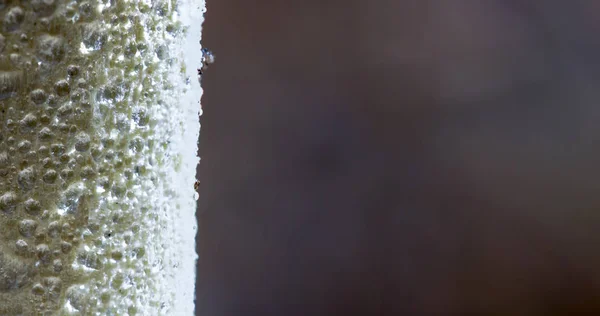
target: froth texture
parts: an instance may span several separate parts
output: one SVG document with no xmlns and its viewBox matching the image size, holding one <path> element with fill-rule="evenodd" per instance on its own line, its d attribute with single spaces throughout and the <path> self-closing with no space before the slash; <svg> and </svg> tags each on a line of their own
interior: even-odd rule
<svg viewBox="0 0 600 316">
<path fill-rule="evenodd" d="M 30 1 L 0 1 L 0 315 L 192 315 L 196 252 L 194 241 L 196 228 L 194 187 L 201 90 L 194 73 L 201 62 L 199 41 L 204 10 L 204 0 L 158 1 L 95 1 L 34 0 Z"/>
</svg>

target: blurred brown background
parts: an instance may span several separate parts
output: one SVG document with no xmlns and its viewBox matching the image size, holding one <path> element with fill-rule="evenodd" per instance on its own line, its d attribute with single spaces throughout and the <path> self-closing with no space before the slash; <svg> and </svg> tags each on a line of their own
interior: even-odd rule
<svg viewBox="0 0 600 316">
<path fill-rule="evenodd" d="M 202 43 L 214 51 L 218 60 L 205 72 L 202 115 L 198 253 L 197 314 L 205 316 L 284 315 L 600 315 L 600 88 L 599 3 L 593 1 L 479 0 L 377 0 L 369 1 L 347 0 L 208 0 Z"/>
</svg>

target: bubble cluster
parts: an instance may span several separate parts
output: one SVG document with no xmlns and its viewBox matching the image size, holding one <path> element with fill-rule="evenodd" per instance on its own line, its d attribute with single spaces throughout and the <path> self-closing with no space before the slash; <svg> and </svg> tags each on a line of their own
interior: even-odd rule
<svg viewBox="0 0 600 316">
<path fill-rule="evenodd" d="M 44 34 L 38 38 L 38 47 L 37 51 L 41 59 L 47 62 L 58 62 L 64 59 L 66 51 L 64 41 L 61 37 L 53 36 L 48 34 Z"/>
<path fill-rule="evenodd" d="M 189 229 L 173 223 L 181 212 L 179 199 L 190 192 L 174 190 L 169 183 L 183 183 L 168 177 L 181 166 L 176 157 L 181 145 L 171 139 L 181 138 L 185 120 L 196 117 L 196 101 L 186 113 L 177 100 L 187 91 L 185 87 L 173 85 L 185 77 L 178 51 L 174 49 L 184 36 L 176 9 L 178 5 L 159 0 L 151 5 L 136 0 L 115 3 L 107 0 L 61 1 L 54 0 L 0 1 L 0 209 L 0 227 L 7 228 L 0 244 L 0 294 L 9 293 L 11 298 L 10 308 L 0 305 L 0 315 L 43 315 L 52 314 L 119 315 L 178 314 L 171 290 L 164 287 L 175 274 L 173 268 L 179 266 L 181 257 L 172 255 L 190 244 L 174 240 L 179 231 Z"/>
<path fill-rule="evenodd" d="M 30 141 L 26 140 L 25 140 L 18 143 L 17 148 L 19 152 L 24 153 L 28 152 L 31 148 L 32 147 L 32 143 Z"/>
<path fill-rule="evenodd" d="M 36 246 L 36 254 L 37 256 L 40 261 L 41 262 L 45 264 L 47 263 L 51 256 L 51 252 L 49 246 L 45 244 L 40 244 Z"/>
<path fill-rule="evenodd" d="M 32 130 L 36 127 L 38 123 L 38 119 L 37 116 L 31 113 L 29 113 L 23 117 L 24 118 L 20 120 L 20 124 L 23 131 L 27 132 Z"/>
<path fill-rule="evenodd" d="M 83 37 L 83 42 L 82 40 L 83 47 L 82 52 L 85 54 L 102 49 L 107 41 L 108 37 L 104 28 L 97 22 L 92 22 L 84 25 L 82 29 Z"/>
<path fill-rule="evenodd" d="M 68 242 L 64 241 L 60 244 L 61 251 L 66 254 L 70 252 L 72 248 L 72 244 Z"/>
<path fill-rule="evenodd" d="M 43 176 L 43 181 L 47 184 L 51 184 L 55 183 L 58 177 L 58 174 L 55 170 L 51 169 L 45 172 Z"/>
<path fill-rule="evenodd" d="M 19 230 L 20 234 L 24 237 L 32 237 L 35 233 L 38 224 L 36 221 L 29 219 L 24 219 L 26 220 L 22 220 L 19 224 Z"/>
<path fill-rule="evenodd" d="M 15 247 L 17 254 L 23 255 L 27 253 L 28 251 L 28 243 L 24 240 L 20 239 L 15 242 Z"/>
<path fill-rule="evenodd" d="M 24 208 L 27 213 L 31 215 L 37 215 L 39 214 L 41 210 L 41 206 L 40 202 L 32 198 L 28 198 L 24 203 Z"/>
<path fill-rule="evenodd" d="M 54 272 L 59 273 L 62 271 L 63 267 L 62 261 L 59 259 L 55 259 L 53 262 L 53 268 Z"/>
<path fill-rule="evenodd" d="M 41 296 L 42 295 L 45 293 L 45 288 L 39 283 L 37 283 L 33 285 L 32 289 L 32 293 L 35 295 Z"/>
<path fill-rule="evenodd" d="M 78 75 L 80 70 L 78 65 L 69 65 L 67 68 L 67 72 L 70 77 L 74 77 Z M 84 86 L 85 88 L 85 83 Z"/>
<path fill-rule="evenodd" d="M 22 8 L 18 6 L 14 6 L 8 10 L 3 19 L 4 29 L 9 32 L 15 31 L 19 29 L 24 20 L 25 16 L 24 12 Z"/>
<path fill-rule="evenodd" d="M 89 135 L 83 132 L 80 132 L 75 138 L 75 149 L 80 152 L 85 152 L 89 150 L 90 146 L 91 139 Z"/>
<path fill-rule="evenodd" d="M 47 290 L 47 291 L 49 298 L 56 300 L 60 295 L 62 286 L 62 282 L 60 278 L 54 277 L 45 277 L 43 283 Z"/>
<path fill-rule="evenodd" d="M 54 134 L 51 129 L 47 127 L 44 127 L 39 131 L 38 136 L 41 141 L 50 141 L 54 138 Z"/>
<path fill-rule="evenodd" d="M 65 80 L 64 79 L 56 82 L 54 86 L 55 91 L 58 96 L 65 96 L 69 94 L 70 90 L 69 83 Z"/>
<path fill-rule="evenodd" d="M 44 90 L 40 89 L 35 89 L 30 93 L 30 97 L 31 101 L 38 105 L 42 104 L 46 101 L 47 97 L 47 95 Z"/>
<path fill-rule="evenodd" d="M 13 211 L 16 206 L 17 202 L 17 197 L 15 193 L 13 192 L 7 192 L 0 196 L 0 210 L 4 212 L 9 212 Z"/>
</svg>

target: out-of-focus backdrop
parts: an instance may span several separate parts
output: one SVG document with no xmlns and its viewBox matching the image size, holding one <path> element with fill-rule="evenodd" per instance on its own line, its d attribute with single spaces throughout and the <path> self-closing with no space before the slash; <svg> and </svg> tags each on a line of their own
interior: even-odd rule
<svg viewBox="0 0 600 316">
<path fill-rule="evenodd" d="M 209 316 L 274 315 L 600 315 L 600 37 L 600 3 L 592 1 L 481 0 L 297 0 L 208 0 L 202 43 L 216 53 L 216 62 L 205 71 L 199 177 L 197 315 Z"/>
</svg>

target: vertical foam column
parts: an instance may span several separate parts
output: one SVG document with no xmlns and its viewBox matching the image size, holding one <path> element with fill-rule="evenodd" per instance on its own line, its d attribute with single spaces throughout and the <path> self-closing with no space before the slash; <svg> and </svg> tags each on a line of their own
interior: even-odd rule
<svg viewBox="0 0 600 316">
<path fill-rule="evenodd" d="M 201 90 L 195 71 L 201 65 L 200 38 L 205 0 L 92 0 L 86 1 L 32 0 L 28 1 L 0 1 L 0 315 L 193 315 L 196 252 L 194 239 L 196 231 L 194 184 L 196 172 Z"/>
</svg>

